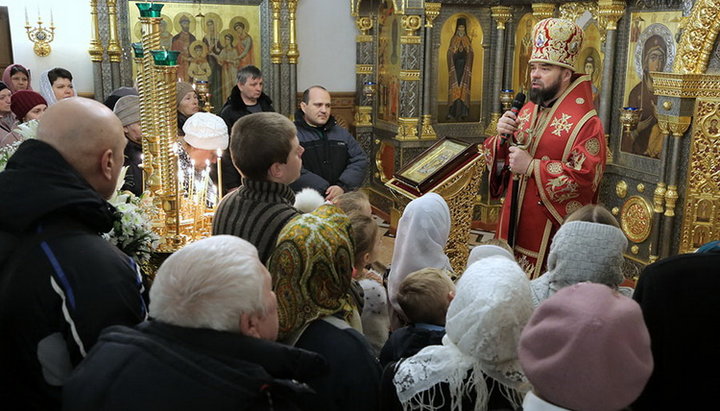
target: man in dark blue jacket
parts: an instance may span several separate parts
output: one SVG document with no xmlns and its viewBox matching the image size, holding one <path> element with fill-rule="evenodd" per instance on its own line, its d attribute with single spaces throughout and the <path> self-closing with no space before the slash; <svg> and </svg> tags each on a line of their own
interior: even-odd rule
<svg viewBox="0 0 720 411">
<path fill-rule="evenodd" d="M 60 101 L 49 108 L 39 122 L 36 139 L 25 141 L 10 159 L 0 178 L 0 274 L 0 399 L 3 409 L 60 409 L 61 389 L 72 370 L 95 344 L 102 329 L 112 325 L 134 325 L 145 319 L 146 313 L 138 267 L 133 260 L 99 235 L 111 229 L 116 218 L 115 208 L 106 201 L 114 194 L 121 168 L 126 140 L 120 120 L 103 104 L 89 99 L 74 97 Z"/>
<path fill-rule="evenodd" d="M 304 149 L 303 160 L 303 166 L 300 178 L 291 184 L 291 188 L 297 192 L 307 187 L 313 188 L 325 196 L 328 201 L 345 192 L 354 190 L 360 187 L 364 179 L 368 164 L 368 157 L 356 140 L 347 130 L 337 124 L 335 119 L 331 114 L 331 98 L 329 93 L 323 86 L 313 86 L 304 91 L 300 108 L 297 112 L 295 123 L 299 140 Z"/>
</svg>

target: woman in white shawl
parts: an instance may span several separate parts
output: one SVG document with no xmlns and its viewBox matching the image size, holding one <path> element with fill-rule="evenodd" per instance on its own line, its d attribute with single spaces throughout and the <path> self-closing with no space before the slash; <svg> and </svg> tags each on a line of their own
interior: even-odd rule
<svg viewBox="0 0 720 411">
<path fill-rule="evenodd" d="M 468 410 L 517 409 L 522 401 L 522 397 L 530 388 L 518 361 L 517 348 L 519 337 L 533 310 L 530 293 L 529 281 L 510 253 L 498 246 L 477 246 L 468 258 L 472 262 L 458 282 L 456 295 L 448 309 L 446 320 L 446 333 L 442 345 L 426 347 L 414 356 L 398 363 L 394 368 L 393 384 L 403 409 L 438 410 Z"/>
<path fill-rule="evenodd" d="M 54 104 L 58 101 L 62 99 L 76 96 L 72 75 L 68 70 L 57 67 L 52 69 L 44 71 L 39 78 L 39 93 L 43 96 L 47 103 L 48 107 Z"/>
<path fill-rule="evenodd" d="M 403 319 L 404 315 L 397 301 L 397 295 L 400 283 L 411 273 L 424 268 L 437 268 L 452 271 L 449 260 L 444 251 L 450 233 L 450 211 L 448 205 L 440 195 L 433 193 L 428 193 L 410 202 L 406 207 L 398 223 L 394 248 L 388 281 L 388 293 L 392 308 Z M 392 329 L 398 328 L 397 318 L 394 318 Z"/>
</svg>

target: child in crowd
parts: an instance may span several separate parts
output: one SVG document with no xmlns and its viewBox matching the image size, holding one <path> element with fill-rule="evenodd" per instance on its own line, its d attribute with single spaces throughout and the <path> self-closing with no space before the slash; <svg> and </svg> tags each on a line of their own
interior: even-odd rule
<svg viewBox="0 0 720 411">
<path fill-rule="evenodd" d="M 369 216 L 356 211 L 349 214 L 355 247 L 355 264 L 353 272 L 353 280 L 358 282 L 362 289 L 364 295 L 363 300 L 361 317 L 363 333 L 377 355 L 388 337 L 389 323 L 387 293 L 383 283 L 382 275 L 368 268 L 376 259 L 380 238 L 377 224 L 373 218 Z"/>
<path fill-rule="evenodd" d="M 356 191 L 350 191 L 337 196 L 332 203 L 342 209 L 345 213 L 349 215 L 353 212 L 358 212 L 369 217 L 372 215 L 372 208 L 368 197 L 366 193 L 357 189 Z"/>
<path fill-rule="evenodd" d="M 404 313 L 409 324 L 392 332 L 381 351 L 379 359 L 383 367 L 391 362 L 412 356 L 426 346 L 440 344 L 445 332 L 445 320 L 448 307 L 455 295 L 455 286 L 446 270 L 435 268 L 425 268 L 409 274 L 401 283 L 398 289 L 397 300 Z"/>
<path fill-rule="evenodd" d="M 529 280 L 518 264 L 498 246 L 482 246 L 484 256 L 468 267 L 457 282 L 457 293 L 450 303 L 444 316 L 446 333 L 440 344 L 427 346 L 411 357 L 387 365 L 384 369 L 381 388 L 381 410 L 476 410 L 505 411 L 519 409 L 523 396 L 530 388 L 522 372 L 517 353 L 517 341 L 532 313 Z M 413 312 L 404 306 L 404 311 L 409 315 Z M 437 308 L 427 313 L 439 313 Z"/>
</svg>

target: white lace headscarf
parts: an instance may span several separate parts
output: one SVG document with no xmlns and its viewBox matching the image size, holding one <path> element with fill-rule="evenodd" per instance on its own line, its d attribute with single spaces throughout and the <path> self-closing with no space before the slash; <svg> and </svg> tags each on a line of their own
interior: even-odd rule
<svg viewBox="0 0 720 411">
<path fill-rule="evenodd" d="M 39 82 L 39 88 L 38 92 L 45 98 L 48 107 L 54 104 L 58 101 L 55 96 L 51 83 L 49 79 L 48 74 L 52 69 L 45 70 L 47 71 L 42 72 L 38 80 Z M 71 82 L 74 90 L 74 82 L 72 80 Z M 77 93 L 74 91 L 76 97 Z"/>
<path fill-rule="evenodd" d="M 436 396 L 440 395 L 438 384 L 445 383 L 449 384 L 450 410 L 461 410 L 463 396 L 474 391 L 476 395 L 475 410 L 486 410 L 490 393 L 484 377 L 489 376 L 497 382 L 503 396 L 509 400 L 515 408 L 519 407 L 523 396 L 530 388 L 519 363 L 517 355 L 517 344 L 522 330 L 528 321 L 533 311 L 528 277 L 507 253 L 498 253 L 475 262 L 467 269 L 458 282 L 456 295 L 448 309 L 446 320 L 446 333 L 441 345 L 427 347 L 398 365 L 393 381 L 400 401 L 405 410 L 414 409 L 427 410 L 434 409 Z"/>
<path fill-rule="evenodd" d="M 426 268 L 433 268 L 444 269 L 452 271 L 449 260 L 444 251 L 450 233 L 450 211 L 448 205 L 440 195 L 433 193 L 428 193 L 410 202 L 406 207 L 398 224 L 388 284 L 389 298 L 395 312 L 403 313 L 397 301 L 397 295 L 400 284 L 408 275 L 418 270 Z"/>
</svg>

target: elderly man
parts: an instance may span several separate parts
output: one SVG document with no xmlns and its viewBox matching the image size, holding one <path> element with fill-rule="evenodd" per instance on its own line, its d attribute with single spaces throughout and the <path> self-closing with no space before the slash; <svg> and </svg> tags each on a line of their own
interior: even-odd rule
<svg viewBox="0 0 720 411">
<path fill-rule="evenodd" d="M 125 160 L 123 165 L 128 167 L 122 189 L 130 191 L 137 196 L 141 195 L 143 191 L 143 174 L 140 165 L 142 162 L 142 130 L 140 124 L 140 103 L 138 95 L 129 95 L 119 98 L 115 104 L 113 111 L 120 120 L 122 124 L 124 133 L 127 140 L 127 145 L 124 151 Z"/>
<path fill-rule="evenodd" d="M 331 98 L 329 93 L 323 86 L 313 86 L 303 92 L 303 99 L 297 112 L 295 121 L 298 131 L 298 137 L 306 153 L 304 159 L 302 172 L 300 178 L 290 186 L 297 192 L 307 187 L 313 188 L 325 196 L 326 200 L 331 201 L 339 195 L 359 188 L 363 182 L 368 165 L 368 157 L 352 135 L 344 128 L 336 124 L 336 120 L 331 114 Z"/>
<path fill-rule="evenodd" d="M 533 52 L 529 61 L 531 82 L 530 99 L 516 115 L 510 110 L 499 119 L 497 127 L 498 135 L 486 140 L 490 185 L 495 197 L 506 195 L 496 233 L 497 237 L 507 240 L 511 236 L 516 259 L 532 279 L 544 272 L 550 241 L 566 216 L 584 205 L 596 202 L 599 184 L 605 168 L 605 140 L 603 127 L 594 109 L 590 76 L 574 73 L 575 61 L 583 40 L 583 30 L 572 21 L 552 18 L 540 21 L 534 28 Z"/>
<path fill-rule="evenodd" d="M 232 236 L 215 236 L 194 242 L 171 255 L 160 267 L 150 291 L 150 315 L 152 319 L 133 328 L 120 326 L 107 328 L 94 349 L 66 385 L 63 398 L 65 409 L 79 410 L 180 409 L 191 410 L 288 409 L 303 402 L 299 395 L 310 393 L 310 389 L 300 382 L 324 373 L 328 367 L 318 354 L 275 343 L 278 333 L 278 316 L 276 295 L 272 290 L 270 274 L 258 258 L 256 248 L 246 241 Z"/>
<path fill-rule="evenodd" d="M 220 115 L 228 126 L 228 134 L 237 120 L 249 114 L 261 112 L 274 112 L 271 99 L 267 95 L 263 93 L 264 82 L 262 72 L 256 67 L 252 65 L 247 65 L 239 70 L 237 74 L 237 87 L 233 88 L 230 96 L 220 111 Z M 241 178 L 238 172 L 229 161 L 222 162 L 223 184 L 223 192 L 228 192 L 238 187 L 241 182 Z M 224 157 L 229 160 L 229 151 L 226 150 Z"/>
<path fill-rule="evenodd" d="M 60 407 L 61 388 L 74 367 L 84 358 L 95 343 L 102 328 L 117 324 L 136 325 L 146 317 L 145 303 L 141 295 L 143 288 L 138 268 L 132 259 L 97 234 L 111 230 L 116 217 L 112 206 L 106 201 L 115 191 L 126 142 L 121 123 L 109 109 L 100 103 L 89 99 L 75 97 L 59 101 L 48 109 L 39 121 L 37 138 L 25 141 L 9 161 L 6 170 L 0 173 L 0 191 L 3 205 L 0 209 L 0 323 L 0 387 L 7 391 L 0 393 L 4 404 L 22 404 L 23 409 L 55 409 Z"/>
<path fill-rule="evenodd" d="M 279 232 L 291 218 L 301 213 L 293 205 L 295 201 L 295 195 L 288 185 L 299 177 L 302 164 L 303 147 L 299 143 L 294 124 L 280 113 L 259 113 L 241 118 L 232 129 L 230 149 L 234 166 L 243 174 L 241 187 L 223 198 L 217 209 L 213 222 L 213 235 L 230 234 L 245 239 L 257 247 L 261 261 L 266 262 L 274 249 Z"/>
</svg>

